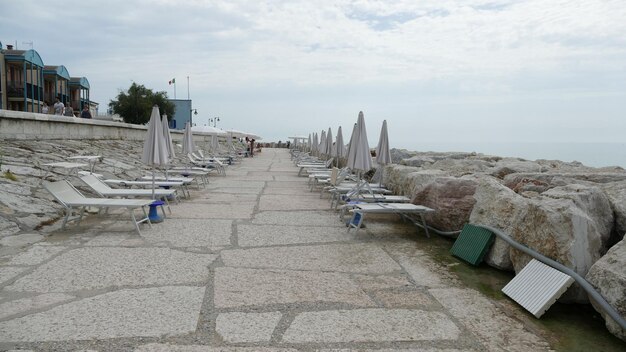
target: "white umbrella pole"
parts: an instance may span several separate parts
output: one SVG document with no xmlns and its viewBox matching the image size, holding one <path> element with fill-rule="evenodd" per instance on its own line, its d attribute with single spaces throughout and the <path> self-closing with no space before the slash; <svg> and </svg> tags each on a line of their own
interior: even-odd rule
<svg viewBox="0 0 626 352">
<path fill-rule="evenodd" d="M 155 169 L 153 165 L 152 170 L 152 199 L 155 200 Z"/>
</svg>

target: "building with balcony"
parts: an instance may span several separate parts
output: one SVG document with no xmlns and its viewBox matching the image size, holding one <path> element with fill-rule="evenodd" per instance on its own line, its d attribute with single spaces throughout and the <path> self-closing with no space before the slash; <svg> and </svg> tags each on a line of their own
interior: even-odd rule
<svg viewBox="0 0 626 352">
<path fill-rule="evenodd" d="M 74 110 L 79 113 L 85 105 L 89 106 L 93 116 L 97 115 L 98 103 L 90 101 L 90 84 L 86 77 L 71 77 L 66 67 L 62 65 L 45 65 L 39 53 L 33 49 L 27 50 L 15 50 L 8 44 L 5 50 L 0 42 L 0 109 L 30 112 L 41 112 L 44 101 L 50 105 L 54 104 L 55 98 L 59 98 L 65 105 L 71 105 Z"/>
</svg>

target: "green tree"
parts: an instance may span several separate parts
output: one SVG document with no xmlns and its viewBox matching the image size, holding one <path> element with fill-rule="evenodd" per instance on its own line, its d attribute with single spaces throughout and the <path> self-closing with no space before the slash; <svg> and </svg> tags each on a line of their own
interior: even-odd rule
<svg viewBox="0 0 626 352">
<path fill-rule="evenodd" d="M 115 113 L 120 115 L 126 123 L 144 124 L 149 121 L 153 105 L 156 104 L 159 108 L 161 114 L 166 114 L 170 120 L 175 112 L 175 105 L 169 101 L 166 92 L 154 92 L 143 85 L 133 82 L 127 91 L 120 91 L 116 99 L 109 102 L 109 108 Z"/>
</svg>

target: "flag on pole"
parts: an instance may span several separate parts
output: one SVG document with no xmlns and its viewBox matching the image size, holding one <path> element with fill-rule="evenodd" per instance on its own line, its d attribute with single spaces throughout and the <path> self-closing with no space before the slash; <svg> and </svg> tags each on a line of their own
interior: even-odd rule
<svg viewBox="0 0 626 352">
<path fill-rule="evenodd" d="M 175 84 L 175 78 L 171 79 L 168 83 L 169 85 L 174 84 Z"/>
</svg>

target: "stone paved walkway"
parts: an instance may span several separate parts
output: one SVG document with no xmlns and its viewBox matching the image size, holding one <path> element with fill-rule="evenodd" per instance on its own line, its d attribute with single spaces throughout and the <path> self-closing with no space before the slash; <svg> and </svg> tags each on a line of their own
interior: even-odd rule
<svg viewBox="0 0 626 352">
<path fill-rule="evenodd" d="M 289 351 L 293 350 L 476 351 L 548 351 L 547 342 L 504 313 L 485 296 L 464 286 L 416 246 L 413 236 L 421 236 L 413 226 L 385 218 L 369 220 L 365 231 L 347 233 L 326 200 L 308 191 L 305 178 L 299 178 L 286 150 L 265 149 L 262 153 L 228 169 L 226 177 L 213 177 L 208 188 L 192 191 L 193 199 L 172 206 L 173 213 L 162 223 L 144 229 L 141 237 L 132 231 L 131 223 L 90 215 L 82 225 L 44 237 L 24 235 L 5 240 L 0 265 L 0 350 L 193 351 Z"/>
</svg>

